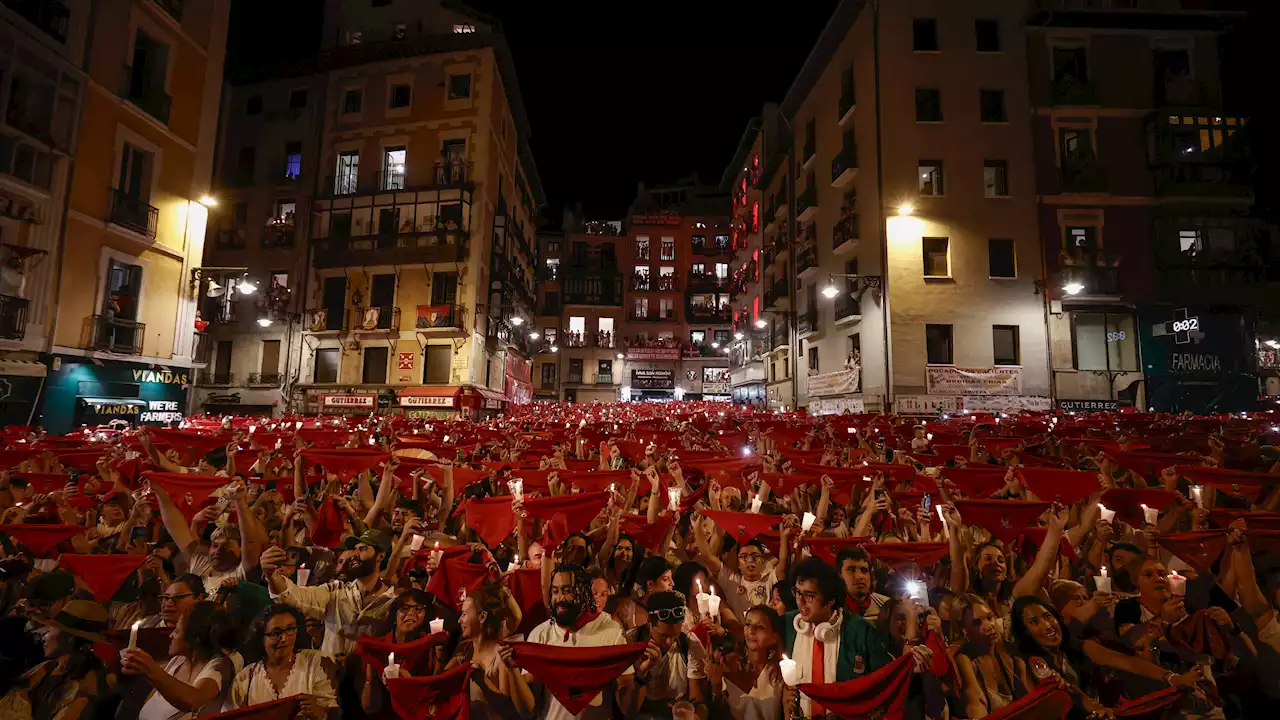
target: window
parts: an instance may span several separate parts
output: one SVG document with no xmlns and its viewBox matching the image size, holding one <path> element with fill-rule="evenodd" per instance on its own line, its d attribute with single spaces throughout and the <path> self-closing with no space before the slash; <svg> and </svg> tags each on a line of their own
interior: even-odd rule
<svg viewBox="0 0 1280 720">
<path fill-rule="evenodd" d="M 637 238 L 636 243 L 636 256 L 638 260 L 650 260 L 650 244 L 648 236 L 642 236 Z"/>
<path fill-rule="evenodd" d="M 917 122 L 943 122 L 943 115 L 941 105 L 941 91 L 936 88 L 917 88 L 916 93 L 916 116 Z"/>
<path fill-rule="evenodd" d="M 363 351 L 362 382 L 366 384 L 385 384 L 387 380 L 389 352 L 389 348 L 385 346 L 367 346 Z"/>
<path fill-rule="evenodd" d="M 1019 327 L 1011 325 L 993 325 L 993 364 L 997 366 L 1008 365 L 1020 365 L 1020 357 Z"/>
<path fill-rule="evenodd" d="M 988 240 L 989 258 L 989 278 L 1016 278 L 1016 261 L 1014 240 L 1010 239 L 992 239 Z"/>
<path fill-rule="evenodd" d="M 402 147 L 388 147 L 383 149 L 383 158 L 382 179 L 380 183 L 380 190 L 399 190 L 405 188 L 406 149 Z"/>
<path fill-rule="evenodd" d="M 808 375 L 814 375 L 819 374 L 820 370 L 819 355 L 818 347 L 815 345 L 808 345 Z"/>
<path fill-rule="evenodd" d="M 715 264 L 715 273 L 716 277 L 722 280 L 727 279 L 729 275 L 729 264 L 727 263 L 719 262 Z"/>
<path fill-rule="evenodd" d="M 976 51 L 982 53 L 995 53 L 1001 51 L 1001 43 L 998 20 L 978 19 L 975 22 L 975 35 Z"/>
<path fill-rule="evenodd" d="M 236 179 L 239 184 L 251 184 L 254 180 L 256 160 L 256 152 L 254 146 L 244 146 L 239 149 L 236 162 Z M 139 151 L 126 144 L 125 153 L 126 160 L 133 154 Z"/>
<path fill-rule="evenodd" d="M 354 194 L 358 188 L 359 171 L 359 151 L 353 150 L 339 153 L 337 157 L 334 185 L 334 195 L 340 195 Z"/>
<path fill-rule="evenodd" d="M 472 34 L 476 32 L 476 26 L 473 24 L 453 24 L 452 30 L 454 34 Z"/>
<path fill-rule="evenodd" d="M 338 379 L 340 348 L 324 348 L 316 350 L 315 355 L 313 383 L 336 383 Z"/>
<path fill-rule="evenodd" d="M 986 123 L 1002 123 L 1007 122 L 1004 91 L 996 89 L 981 89 L 980 94 L 980 121 Z"/>
<path fill-rule="evenodd" d="M 649 314 L 648 298 L 640 297 L 634 299 L 633 316 L 637 318 L 646 318 Z"/>
<path fill-rule="evenodd" d="M 389 108 L 393 109 L 410 107 L 411 101 L 411 87 L 409 84 L 400 83 L 391 85 L 389 95 Z"/>
<path fill-rule="evenodd" d="M 289 271 L 272 271 L 270 280 L 272 288 L 289 288 Z"/>
<path fill-rule="evenodd" d="M 393 32 L 393 39 L 400 40 L 407 38 L 407 25 L 404 23 L 396 23 Z"/>
<path fill-rule="evenodd" d="M 675 319 L 674 308 L 674 300 L 670 298 L 661 298 L 659 301 L 659 314 L 662 319 Z"/>
<path fill-rule="evenodd" d="M 163 101 L 165 96 L 167 68 L 171 48 L 165 43 L 139 30 L 135 35 L 132 63 L 126 67 L 127 85 L 126 99 L 161 122 L 167 124 L 169 120 L 170 104 Z"/>
<path fill-rule="evenodd" d="M 152 154 L 125 142 L 123 148 L 118 189 L 128 197 L 144 201 L 150 199 L 150 172 L 152 164 Z M 253 166 L 252 160 L 253 156 L 252 148 L 248 148 L 249 152 L 249 162 L 248 169 L 251 177 Z"/>
<path fill-rule="evenodd" d="M 1083 370 L 1116 371 L 1134 371 L 1138 370 L 1136 326 L 1132 315 L 1093 313 L 1072 313 L 1073 344 L 1076 369 Z"/>
<path fill-rule="evenodd" d="M 471 94 L 471 74 L 463 74 L 461 75 L 448 75 L 448 99 L 453 100 L 470 98 Z"/>
<path fill-rule="evenodd" d="M 457 302 L 458 272 L 434 272 L 432 276 L 431 289 L 431 301 L 433 305 L 451 305 Z"/>
<path fill-rule="evenodd" d="M 246 115 L 258 115 L 262 113 L 263 107 L 263 99 L 261 95 L 254 95 L 247 98 L 245 108 Z"/>
<path fill-rule="evenodd" d="M 918 167 L 919 181 L 920 196 L 944 196 L 943 162 L 939 160 L 921 160 Z"/>
<path fill-rule="evenodd" d="M 343 101 L 343 115 L 359 114 L 362 109 L 362 89 L 349 89 L 344 92 Z"/>
<path fill-rule="evenodd" d="M 1093 157 L 1092 133 L 1090 129 L 1080 128 L 1059 128 L 1060 161 L 1062 166 L 1067 167 L 1088 162 Z"/>
<path fill-rule="evenodd" d="M 929 324 L 925 325 L 927 360 L 927 364 L 954 364 L 952 335 L 953 331 L 953 325 Z"/>
<path fill-rule="evenodd" d="M 1007 172 L 1007 161 L 1001 160 L 986 160 L 984 164 L 984 193 L 986 198 L 1005 197 L 1009 195 Z"/>
<path fill-rule="evenodd" d="M 302 158 L 302 142 L 288 142 L 285 147 L 285 179 L 294 180 L 300 178 Z"/>
<path fill-rule="evenodd" d="M 425 351 L 423 384 L 446 384 L 450 382 L 453 347 L 449 345 L 428 345 Z"/>
<path fill-rule="evenodd" d="M 612 383 L 612 375 L 613 361 L 608 359 L 603 359 L 597 361 L 597 382 L 602 383 Z"/>
<path fill-rule="evenodd" d="M 276 205 L 274 218 L 284 222 L 292 224 L 295 220 L 296 216 L 296 201 L 291 199 L 283 199 L 276 202 Z"/>
<path fill-rule="evenodd" d="M 248 201 L 240 201 L 235 203 L 233 210 L 233 215 L 236 226 L 242 226 L 247 223 L 248 209 Z"/>
<path fill-rule="evenodd" d="M 568 374 L 567 381 L 570 383 L 579 383 L 583 382 L 583 371 L 584 361 L 580 358 L 569 360 Z"/>
<path fill-rule="evenodd" d="M 694 263 L 691 267 L 691 274 L 696 275 L 702 275 L 706 274 L 705 265 L 704 263 Z"/>
<path fill-rule="evenodd" d="M 259 367 L 260 371 L 263 375 L 273 375 L 279 373 L 281 340 L 266 340 L 262 342 L 262 349 Z"/>
<path fill-rule="evenodd" d="M 675 242 L 674 238 L 668 237 L 663 237 L 661 240 L 661 260 L 675 260 Z"/>
<path fill-rule="evenodd" d="M 706 330 L 695 330 L 690 332 L 690 344 L 695 346 L 704 345 L 706 338 Z"/>
<path fill-rule="evenodd" d="M 541 363 L 541 386 L 544 388 L 550 388 L 556 386 L 557 366 L 555 363 Z"/>
<path fill-rule="evenodd" d="M 933 238 L 927 237 L 922 239 L 924 276 L 940 278 L 950 277 L 949 266 L 949 238 Z"/>
<path fill-rule="evenodd" d="M 1066 47 L 1053 47 L 1052 52 L 1053 68 L 1055 84 L 1069 82 L 1081 83 L 1089 81 L 1089 72 L 1087 54 L 1087 49 L 1082 46 L 1070 46 Z"/>
<path fill-rule="evenodd" d="M 307 89 L 295 89 L 290 92 L 288 103 L 288 107 L 291 109 L 301 109 L 306 107 L 307 97 Z"/>
<path fill-rule="evenodd" d="M 918 18 L 913 20 L 913 50 L 917 52 L 935 52 L 939 50 L 936 19 L 930 18 Z"/>
<path fill-rule="evenodd" d="M 1198 229 L 1193 229 L 1189 230 L 1178 230 L 1179 250 L 1184 253 L 1188 253 L 1193 254 L 1202 251 L 1204 247 L 1203 233 Z"/>
</svg>

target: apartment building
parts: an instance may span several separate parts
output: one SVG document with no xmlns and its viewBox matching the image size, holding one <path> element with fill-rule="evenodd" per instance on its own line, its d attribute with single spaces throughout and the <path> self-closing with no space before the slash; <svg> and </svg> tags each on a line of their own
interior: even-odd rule
<svg viewBox="0 0 1280 720">
<path fill-rule="evenodd" d="M 1076 2 L 1041 2 L 1026 22 L 1037 188 L 1043 198 L 1039 218 L 1046 273 L 1054 394 L 1063 408 L 1135 406 L 1163 411 L 1253 409 L 1258 395 L 1258 364 L 1276 375 L 1275 348 L 1258 346 L 1256 326 L 1279 277 L 1274 230 L 1249 214 L 1253 202 L 1245 119 L 1229 115 L 1224 108 L 1218 46 L 1222 33 L 1244 15 L 1209 11 L 1207 3 L 1172 0 L 1140 0 L 1122 8 L 1082 10 Z"/>
<path fill-rule="evenodd" d="M 646 188 L 642 183 L 628 213 L 627 240 L 622 246 L 620 261 L 625 277 L 627 312 L 623 329 L 624 352 L 628 374 L 622 393 L 623 399 L 642 400 L 687 399 L 728 399 L 730 392 L 728 354 L 733 332 L 730 299 L 732 244 L 729 197 L 718 188 L 699 185 L 695 177 L 670 186 Z"/>
<path fill-rule="evenodd" d="M 146 425 L 179 421 L 187 410 L 187 391 L 196 362 L 196 309 L 191 280 L 203 252 L 229 5 L 225 0 L 193 0 L 181 3 L 144 0 L 43 1 L 0 4 L 0 52 L 6 108 L 0 156 L 0 193 L 12 193 L 4 204 L 4 300 L 0 302 L 4 374 L 37 379 L 38 401 L 29 380 L 3 383 L 13 397 L 40 413 L 23 419 L 6 411 L 6 421 L 38 422 L 54 432 L 121 419 Z"/>
<path fill-rule="evenodd" d="M 493 24 L 454 3 L 378 5 L 335 1 L 326 6 L 324 49 L 318 56 L 272 72 L 272 77 L 232 91 L 247 107 L 230 111 L 227 136 L 244 136 L 245 145 L 223 144 L 222 176 L 234 178 L 249 214 L 232 216 L 219 233 L 259 237 L 258 248 L 237 248 L 216 265 L 233 273 L 252 264 L 250 284 L 272 289 L 271 302 L 258 303 L 254 318 L 233 320 L 232 337 L 214 336 L 216 352 L 230 360 L 224 372 L 215 358 L 210 379 L 219 385 L 201 390 L 207 404 L 222 409 L 258 404 L 250 377 L 270 389 L 271 409 L 327 413 L 366 413 L 379 409 L 429 416 L 462 412 L 476 418 L 532 397 L 531 369 L 524 325 L 535 317 L 532 218 L 543 201 L 540 183 L 528 149 L 528 128 L 509 50 Z M 261 133 L 262 120 L 249 120 L 248 102 L 260 113 L 268 98 L 279 107 L 279 130 Z M 244 155 L 269 158 L 263 174 L 248 179 L 238 177 Z M 280 234 L 295 238 L 290 265 L 267 248 Z M 236 331 L 249 353 L 236 350 Z M 282 187 L 279 174 L 298 176 Z"/>
</svg>

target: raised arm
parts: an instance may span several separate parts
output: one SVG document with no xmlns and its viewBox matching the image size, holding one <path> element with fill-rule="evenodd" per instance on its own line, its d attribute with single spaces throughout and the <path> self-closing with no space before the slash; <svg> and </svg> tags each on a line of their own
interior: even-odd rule
<svg viewBox="0 0 1280 720">
<path fill-rule="evenodd" d="M 183 554 L 189 556 L 196 546 L 196 539 L 189 527 L 186 519 L 165 490 L 154 483 L 151 487 L 157 499 L 161 520 L 170 536 Z"/>
<path fill-rule="evenodd" d="M 1058 555 L 1058 548 L 1063 535 L 1063 531 L 1069 511 L 1065 508 L 1050 510 L 1045 538 L 1031 567 L 1015 584 L 1012 597 L 1037 594 L 1050 571 L 1055 565 Z"/>
</svg>

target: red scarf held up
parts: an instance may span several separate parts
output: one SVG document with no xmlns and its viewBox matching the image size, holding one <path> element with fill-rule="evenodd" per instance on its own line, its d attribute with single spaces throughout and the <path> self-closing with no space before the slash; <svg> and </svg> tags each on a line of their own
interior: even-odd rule
<svg viewBox="0 0 1280 720">
<path fill-rule="evenodd" d="M 100 450 L 82 451 L 55 451 L 55 459 L 64 466 L 86 472 L 92 472 L 96 470 L 96 465 L 106 452 Z"/>
<path fill-rule="evenodd" d="M 317 517 L 311 538 L 313 544 L 321 547 L 332 548 L 337 546 L 344 536 L 345 525 L 342 513 L 338 506 L 336 498 L 328 498 L 320 504 L 317 513 Z"/>
<path fill-rule="evenodd" d="M 490 548 L 495 548 L 515 530 L 516 522 L 512 507 L 512 500 L 510 496 L 503 495 L 487 498 L 469 498 L 463 507 L 467 526 L 476 531 L 482 541 Z"/>
<path fill-rule="evenodd" d="M 150 471 L 145 476 L 151 484 L 160 487 L 168 493 L 175 504 L 189 522 L 203 505 L 204 501 L 216 490 L 229 482 L 228 478 L 218 476 Z"/>
<path fill-rule="evenodd" d="M 1041 500 L 1056 501 L 1068 506 L 1080 501 L 1101 490 L 1097 473 L 1064 469 L 1019 467 L 1015 472 L 1016 477 Z"/>
<path fill-rule="evenodd" d="M 619 522 L 619 529 L 631 537 L 637 545 L 643 548 L 658 549 L 660 543 L 676 519 L 671 515 L 665 513 L 658 518 L 656 523 L 649 525 L 647 515 L 623 515 Z"/>
<path fill-rule="evenodd" d="M 779 516 L 756 513 L 710 510 L 704 509 L 699 512 L 711 519 L 741 546 L 749 542 L 757 536 L 778 525 L 783 518 Z"/>
<path fill-rule="evenodd" d="M 847 547 L 863 547 L 875 539 L 868 537 L 806 537 L 803 541 L 815 556 L 820 558 L 828 564 L 834 565 L 839 552 Z"/>
<path fill-rule="evenodd" d="M 1227 545 L 1228 530 L 1202 530 L 1167 534 L 1160 536 L 1158 540 L 1160 547 L 1174 554 L 1200 573 L 1210 573 L 1212 564 L 1221 556 Z"/>
<path fill-rule="evenodd" d="M 1106 453 L 1107 458 L 1117 465 L 1126 470 L 1139 475 L 1149 482 L 1158 482 L 1162 469 L 1184 465 L 1192 458 L 1176 454 L 1145 451 L 1140 452 L 1113 450 Z"/>
<path fill-rule="evenodd" d="M 24 545 L 32 557 L 43 557 L 62 543 L 85 531 L 84 527 L 72 525 L 20 524 L 0 525 L 0 533 L 5 533 L 16 543 Z"/>
<path fill-rule="evenodd" d="M 57 562 L 81 580 L 98 602 L 107 603 L 114 596 L 123 582 L 147 560 L 146 555 L 106 555 L 62 554 Z"/>
<path fill-rule="evenodd" d="M 438 598 L 441 602 L 461 613 L 464 592 L 468 594 L 473 592 L 486 582 L 489 574 L 486 566 L 470 562 L 469 557 L 458 557 L 451 559 L 443 559 L 436 571 L 432 573 L 425 588 L 426 592 Z"/>
<path fill-rule="evenodd" d="M 431 649 L 444 645 L 448 640 L 448 633 L 441 632 L 425 636 L 410 642 L 397 644 L 392 641 L 394 634 L 389 634 L 383 638 L 377 638 L 370 636 L 363 636 L 359 638 L 356 649 L 359 655 L 381 675 L 386 668 L 389 653 L 395 653 L 397 664 L 406 668 L 415 676 L 420 674 L 419 669 L 429 672 L 429 668 L 425 666 L 420 667 L 420 661 L 429 661 Z"/>
<path fill-rule="evenodd" d="M 1216 659 L 1226 659 L 1231 649 L 1230 640 L 1226 633 L 1211 616 L 1207 610 L 1197 610 L 1184 621 L 1170 627 L 1168 631 L 1168 640 L 1173 645 L 1184 649 L 1192 653 L 1208 655 Z"/>
<path fill-rule="evenodd" d="M 149 433 L 154 441 L 167 445 L 177 451 L 181 464 L 189 466 L 193 466 L 203 457 L 215 449 L 227 445 L 230 441 L 230 437 L 202 434 L 181 430 L 158 428 L 150 428 Z"/>
<path fill-rule="evenodd" d="M 984 720 L 1063 720 L 1074 704 L 1072 698 L 1067 691 L 1059 688 L 1056 682 L 1047 682 L 1040 685 L 1030 692 L 1001 709 L 986 715 Z"/>
<path fill-rule="evenodd" d="M 505 576 L 504 582 L 522 612 L 522 621 L 516 632 L 526 635 L 548 618 L 548 611 L 543 601 L 541 589 L 541 570 L 537 568 L 521 568 Z"/>
<path fill-rule="evenodd" d="M 1123 701 L 1113 709 L 1117 718 L 1140 718 L 1144 720 L 1155 720 L 1162 716 L 1162 711 L 1177 702 L 1181 696 L 1181 689 L 1171 686 L 1135 699 Z"/>
<path fill-rule="evenodd" d="M 1200 466 L 1180 465 L 1175 468 L 1179 474 L 1193 484 L 1207 485 L 1232 494 L 1240 495 L 1248 493 L 1255 497 L 1261 490 L 1280 483 L 1280 475 L 1263 472 L 1253 472 Z"/>
<path fill-rule="evenodd" d="M 617 678 L 642 655 L 648 643 L 638 643 L 600 647 L 563 647 L 526 642 L 510 643 L 516 663 L 528 671 L 548 689 L 568 712 L 575 715 L 585 710 L 605 686 Z"/>
<path fill-rule="evenodd" d="M 452 669 L 439 674 L 425 677 L 400 677 L 387 680 L 386 686 L 391 697 L 392 706 L 398 716 L 407 720 L 470 720 L 469 681 L 473 666 L 468 662 L 463 662 Z"/>
<path fill-rule="evenodd" d="M 1004 487 L 1006 470 L 1002 468 L 994 469 L 979 469 L 967 468 L 942 468 L 941 473 L 944 478 L 954 484 L 966 497 L 974 499 L 986 499 L 992 494 Z"/>
<path fill-rule="evenodd" d="M 304 450 L 302 454 L 305 463 L 322 465 L 327 472 L 332 472 L 345 482 L 361 472 L 368 470 L 373 470 L 390 459 L 390 454 L 385 452 L 360 449 L 334 449 L 332 450 Z"/>
<path fill-rule="evenodd" d="M 581 531 L 588 526 L 605 507 L 610 499 L 610 493 L 605 492 L 572 494 L 548 497 L 526 498 L 523 506 L 528 516 L 542 520 L 545 525 L 545 547 L 549 550 L 556 548 L 570 535 Z"/>
<path fill-rule="evenodd" d="M 821 705 L 824 711 L 848 718 L 861 718 L 872 716 L 886 720 L 901 720 L 904 716 L 904 707 L 915 663 L 914 655 L 908 653 L 888 665 L 865 676 L 837 683 L 800 683 L 796 689 Z"/>
<path fill-rule="evenodd" d="M 0 450 L 0 469 L 6 470 L 14 468 L 32 458 L 40 456 L 42 452 L 39 448 L 24 447 L 26 448 L 14 449 Z"/>
<path fill-rule="evenodd" d="M 239 709 L 204 716 L 197 720 L 292 720 L 298 713 L 299 700 L 301 696 L 292 696 Z"/>
<path fill-rule="evenodd" d="M 1171 491 L 1152 488 L 1113 488 L 1106 491 L 1100 501 L 1107 509 L 1116 511 L 1118 517 L 1134 527 L 1141 527 L 1145 524 L 1144 513 L 1141 506 L 1144 504 L 1163 513 L 1175 500 L 1178 494 Z"/>
<path fill-rule="evenodd" d="M 916 564 L 922 568 L 932 567 L 948 555 L 949 551 L 949 542 L 907 542 L 905 543 L 869 543 L 863 546 L 871 557 L 896 567 L 912 564 Z"/>
<path fill-rule="evenodd" d="M 62 489 L 71 479 L 71 475 L 64 473 L 47 473 L 24 472 L 15 473 L 15 477 L 24 479 L 35 492 L 45 494 Z"/>
<path fill-rule="evenodd" d="M 1013 550 L 1031 561 L 1037 556 L 1047 534 L 1047 528 L 1039 527 L 1030 527 L 1023 529 L 1013 543 Z M 1058 555 L 1073 562 L 1078 561 L 1078 556 L 1064 532 L 1058 543 Z"/>
<path fill-rule="evenodd" d="M 964 523 L 981 527 L 991 532 L 993 536 L 1005 543 L 1010 543 L 1032 522 L 1051 507 L 1052 503 L 1010 500 L 959 500 L 954 503 Z"/>
</svg>

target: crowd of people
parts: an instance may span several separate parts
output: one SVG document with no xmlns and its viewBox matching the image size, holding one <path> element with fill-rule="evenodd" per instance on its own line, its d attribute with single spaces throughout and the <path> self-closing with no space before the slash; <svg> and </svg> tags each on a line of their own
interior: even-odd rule
<svg viewBox="0 0 1280 720">
<path fill-rule="evenodd" d="M 738 718 L 762 720 L 801 718 L 1256 718 L 1280 692 L 1280 415 L 1180 416 L 1157 414 L 978 414 L 924 419 L 875 414 L 811 416 L 714 403 L 531 404 L 486 422 L 380 416 L 189 419 L 182 428 L 95 428 L 53 437 L 34 427 L 6 427 L 0 440 L 0 605 L 0 720 L 181 719 L 224 713 L 237 718 Z"/>
</svg>

